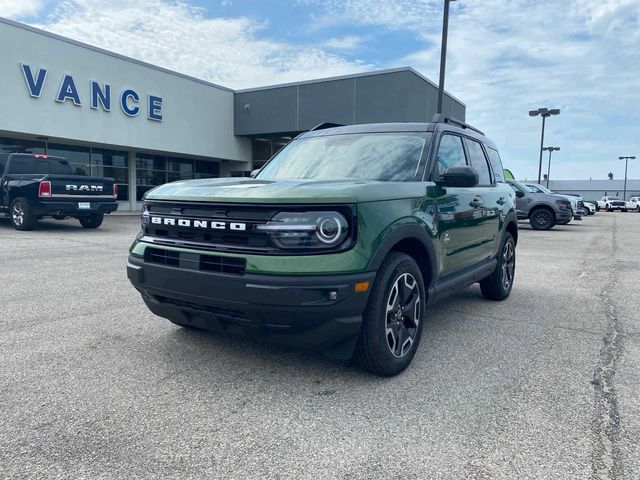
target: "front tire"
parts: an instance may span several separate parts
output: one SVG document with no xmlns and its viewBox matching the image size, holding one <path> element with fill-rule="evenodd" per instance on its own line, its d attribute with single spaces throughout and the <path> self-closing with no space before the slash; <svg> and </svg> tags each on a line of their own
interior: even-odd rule
<svg viewBox="0 0 640 480">
<path fill-rule="evenodd" d="M 480 281 L 480 286 L 482 294 L 485 299 L 501 301 L 507 298 L 511 292 L 515 278 L 516 255 L 515 242 L 512 235 L 507 231 L 500 252 L 496 257 L 497 261 L 496 267 L 490 276 Z"/>
<path fill-rule="evenodd" d="M 22 197 L 15 198 L 10 206 L 10 218 L 13 225 L 16 230 L 24 231 L 33 229 L 36 223 L 36 219 L 32 211 L 28 200 Z"/>
<path fill-rule="evenodd" d="M 363 368 L 377 375 L 384 376 L 393 376 L 399 374 L 411 363 L 419 344 L 423 327 L 426 299 L 424 283 L 420 269 L 413 258 L 403 253 L 392 252 L 387 257 L 380 268 L 365 311 L 362 328 L 355 352 L 354 357 Z"/>
<path fill-rule="evenodd" d="M 103 222 L 104 214 L 100 213 L 95 213 L 87 216 L 83 216 L 78 218 L 78 219 L 83 228 L 93 229 L 98 228 Z"/>
<path fill-rule="evenodd" d="M 627 211 L 626 207 L 625 209 L 621 209 L 621 211 L 626 213 Z"/>
<path fill-rule="evenodd" d="M 531 213 L 530 218 L 530 224 L 533 229 L 538 230 L 548 230 L 555 226 L 555 217 L 554 213 L 550 210 L 545 208 L 538 208 Z"/>
</svg>

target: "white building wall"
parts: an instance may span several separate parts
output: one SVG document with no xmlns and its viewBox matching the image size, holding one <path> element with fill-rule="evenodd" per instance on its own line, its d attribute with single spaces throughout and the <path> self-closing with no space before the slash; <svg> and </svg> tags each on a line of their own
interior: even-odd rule
<svg viewBox="0 0 640 480">
<path fill-rule="evenodd" d="M 131 148 L 243 161 L 251 161 L 251 145 L 248 139 L 235 137 L 233 130 L 233 94 L 231 90 L 205 83 L 134 61 L 2 19 L 0 20 L 0 104 L 3 113 L 0 117 L 0 130 Z M 91 80 L 111 85 L 111 110 L 91 109 L 90 84 Z M 40 67 L 48 70 L 40 98 L 31 97 L 20 63 L 30 65 L 34 77 Z M 68 99 L 62 103 L 56 101 L 64 73 L 72 76 L 82 104 L 78 106 Z M 140 97 L 140 113 L 134 117 L 127 116 L 120 107 L 120 96 L 124 89 L 134 89 Z M 148 99 L 149 94 L 162 97 L 162 122 L 147 119 Z"/>
</svg>

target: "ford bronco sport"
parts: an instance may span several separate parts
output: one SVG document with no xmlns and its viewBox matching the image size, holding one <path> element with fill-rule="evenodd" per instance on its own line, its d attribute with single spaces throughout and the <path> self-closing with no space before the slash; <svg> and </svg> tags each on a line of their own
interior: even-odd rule
<svg viewBox="0 0 640 480">
<path fill-rule="evenodd" d="M 152 312 L 181 326 L 246 334 L 323 352 L 336 358 L 356 358 L 365 369 L 383 376 L 396 375 L 409 365 L 418 347 L 429 305 L 460 289 L 477 282 L 485 299 L 506 300 L 513 287 L 518 233 L 513 190 L 504 182 L 501 161 L 495 145 L 476 129 L 452 119 L 437 115 L 432 123 L 387 123 L 314 129 L 295 138 L 263 167 L 255 178 L 177 181 L 147 192 L 142 213 L 142 229 L 130 249 L 127 267 L 128 277 Z"/>
</svg>

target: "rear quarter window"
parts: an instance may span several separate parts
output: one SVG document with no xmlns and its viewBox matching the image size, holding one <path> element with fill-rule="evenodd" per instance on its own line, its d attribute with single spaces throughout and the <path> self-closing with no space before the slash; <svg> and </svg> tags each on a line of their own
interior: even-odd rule
<svg viewBox="0 0 640 480">
<path fill-rule="evenodd" d="M 504 171 L 501 159 L 498 151 L 490 147 L 487 147 L 487 151 L 492 168 L 494 175 L 495 180 L 500 182 L 504 181 Z"/>
</svg>

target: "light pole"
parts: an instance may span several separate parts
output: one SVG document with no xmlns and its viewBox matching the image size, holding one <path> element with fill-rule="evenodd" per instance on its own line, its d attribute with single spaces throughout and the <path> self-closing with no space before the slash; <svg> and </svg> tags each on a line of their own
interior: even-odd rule
<svg viewBox="0 0 640 480">
<path fill-rule="evenodd" d="M 529 111 L 529 116 L 534 117 L 539 115 L 542 116 L 542 129 L 541 133 L 540 154 L 539 159 L 538 180 L 538 184 L 540 184 L 541 180 L 542 161 L 544 140 L 545 122 L 547 118 L 553 115 L 557 115 L 561 114 L 559 109 L 538 108 L 537 110 L 533 110 Z"/>
<path fill-rule="evenodd" d="M 441 114 L 443 110 L 443 101 L 445 77 L 446 57 L 448 30 L 449 6 L 450 2 L 455 0 L 444 0 L 443 26 L 442 29 L 441 55 L 440 60 L 440 68 L 438 92 L 437 114 Z"/>
<path fill-rule="evenodd" d="M 632 160 L 636 158 L 635 156 L 621 156 L 620 155 L 619 160 L 625 160 L 625 171 L 624 186 L 623 199 L 626 203 L 626 192 L 627 178 L 627 174 L 628 160 L 632 158 Z"/>
<path fill-rule="evenodd" d="M 545 147 L 541 150 L 549 152 L 548 167 L 546 185 L 547 188 L 549 188 L 550 169 L 551 159 L 551 155 L 553 151 L 559 151 L 561 147 Z"/>
</svg>

